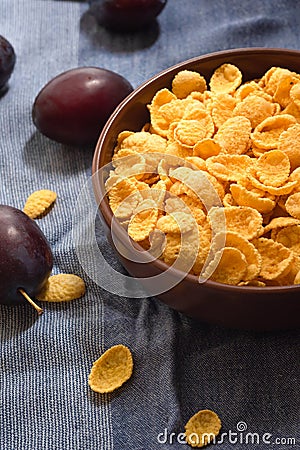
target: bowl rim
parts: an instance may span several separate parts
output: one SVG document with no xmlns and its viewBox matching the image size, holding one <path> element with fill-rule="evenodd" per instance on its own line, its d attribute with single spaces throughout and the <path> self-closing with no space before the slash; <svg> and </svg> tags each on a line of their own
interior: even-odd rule
<svg viewBox="0 0 300 450">
<path fill-rule="evenodd" d="M 97 175 L 98 170 L 102 167 L 100 164 L 102 143 L 104 142 L 109 132 L 111 126 L 122 110 L 142 91 L 155 81 L 173 71 L 179 70 L 184 66 L 203 61 L 214 59 L 218 60 L 227 55 L 229 60 L 232 55 L 251 55 L 269 53 L 273 55 L 279 55 L 283 53 L 300 58 L 300 50 L 276 47 L 247 47 L 245 48 L 235 48 L 222 50 L 193 57 L 175 64 L 158 72 L 143 82 L 132 91 L 115 109 L 108 119 L 101 131 L 95 147 L 92 163 L 92 183 L 94 194 L 97 204 L 108 227 L 112 227 L 113 213 L 108 203 L 108 200 L 102 184 Z M 239 286 L 216 282 L 209 279 L 200 283 L 216 291 L 231 292 L 235 294 L 248 292 L 260 294 L 276 294 L 289 293 L 300 291 L 300 285 L 266 286 L 262 287 L 254 286 Z M 137 242 L 130 238 L 126 230 L 115 219 L 113 226 L 120 237 L 130 241 L 132 246 L 138 251 L 144 251 L 145 259 L 149 258 L 149 262 L 155 267 L 161 271 L 169 270 L 172 275 L 182 277 L 182 271 L 172 267 L 160 259 L 153 260 L 148 252 L 143 249 Z M 184 275 L 184 280 L 194 284 L 200 284 L 197 276 L 189 273 Z"/>
</svg>

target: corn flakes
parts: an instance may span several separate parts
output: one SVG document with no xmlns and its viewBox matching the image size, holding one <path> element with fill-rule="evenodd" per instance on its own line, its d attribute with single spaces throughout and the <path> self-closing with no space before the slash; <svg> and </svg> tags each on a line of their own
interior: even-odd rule
<svg viewBox="0 0 300 450">
<path fill-rule="evenodd" d="M 216 93 L 227 93 L 229 94 L 234 92 L 240 85 L 242 81 L 242 74 L 239 69 L 235 66 L 231 64 L 226 63 L 217 68 L 210 79 L 209 87 L 210 85 L 211 92 Z"/>
<path fill-rule="evenodd" d="M 168 87 L 159 90 L 148 104 L 150 119 L 138 132 L 126 130 L 119 133 L 106 186 L 112 211 L 131 237 L 153 255 L 168 264 L 197 276 L 228 284 L 257 287 L 286 285 L 300 282 L 300 75 L 285 68 L 273 66 L 260 78 L 242 83 L 242 74 L 238 67 L 227 62 L 216 69 L 208 81 L 197 71 L 184 70 L 176 74 Z"/>
<path fill-rule="evenodd" d="M 183 70 L 178 73 L 174 78 L 172 82 L 172 91 L 176 96 L 177 98 L 182 99 L 186 97 L 191 93 L 196 91 L 202 93 L 207 89 L 206 81 L 204 77 L 197 72 L 187 70 Z"/>
<path fill-rule="evenodd" d="M 44 190 L 39 190 L 32 193 L 27 199 L 24 206 L 23 211 L 26 214 L 32 219 L 40 218 L 47 214 L 47 213 L 53 205 L 56 200 L 57 195 L 54 191 L 47 189 L 42 189 Z"/>
<path fill-rule="evenodd" d="M 85 294 L 85 284 L 84 280 L 80 277 L 76 275 L 72 274 L 65 274 L 61 274 L 53 275 L 49 277 L 43 289 L 38 294 L 36 298 L 41 301 L 54 302 L 64 302 L 73 300 L 77 299 L 81 297 Z"/>
<path fill-rule="evenodd" d="M 88 384 L 92 390 L 98 393 L 106 393 L 111 392 L 122 386 L 131 377 L 133 370 L 133 358 L 129 348 L 121 344 L 113 346 L 104 352 L 100 357 L 100 358 L 93 363 L 88 379 Z"/>
<path fill-rule="evenodd" d="M 193 447 L 202 447 L 208 444 L 219 434 L 221 427 L 221 421 L 217 414 L 210 410 L 200 410 L 189 419 L 185 426 L 185 436 L 187 443 Z"/>
</svg>

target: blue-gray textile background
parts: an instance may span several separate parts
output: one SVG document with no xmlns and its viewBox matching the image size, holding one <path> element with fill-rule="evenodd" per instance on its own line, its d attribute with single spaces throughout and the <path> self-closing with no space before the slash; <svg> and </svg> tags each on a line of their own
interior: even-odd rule
<svg viewBox="0 0 300 450">
<path fill-rule="evenodd" d="M 87 293 L 82 299 L 66 304 L 46 304 L 44 314 L 38 318 L 29 306 L 11 308 L 0 306 L 1 365 L 0 370 L 0 450 L 138 450 L 181 449 L 184 445 L 181 434 L 189 417 L 200 409 L 212 409 L 221 416 L 224 432 L 239 432 L 246 426 L 249 432 L 259 434 L 260 443 L 218 443 L 215 449 L 299 449 L 299 331 L 260 333 L 228 330 L 194 321 L 170 309 L 154 298 L 133 300 L 110 294 L 91 281 L 82 269 L 76 257 L 72 235 L 72 216 L 77 197 L 91 173 L 92 151 L 65 147 L 46 138 L 36 131 L 31 119 L 31 110 L 34 99 L 41 87 L 54 76 L 67 69 L 84 65 L 104 67 L 122 74 L 136 87 L 155 73 L 183 60 L 206 53 L 234 47 L 273 47 L 300 48 L 300 2 L 292 0 L 231 0 L 169 0 L 158 20 L 158 26 L 150 31 L 124 36 L 110 33 L 97 25 L 86 2 L 49 0 L 0 0 L 0 33 L 12 43 L 17 55 L 17 63 L 7 91 L 0 100 L 0 202 L 22 208 L 27 195 L 36 189 L 51 188 L 59 194 L 54 210 L 38 222 L 52 245 L 55 261 L 53 273 L 76 273 L 84 277 L 87 285 Z M 135 365 L 132 379 L 115 393 L 102 395 L 92 392 L 88 386 L 87 379 L 92 364 L 104 350 L 116 343 L 128 344 L 133 353 Z M 119 266 L 103 235 L 99 233 L 99 243 L 112 265 Z M 288 438 L 296 439 L 296 444 L 286 442 Z"/>
</svg>

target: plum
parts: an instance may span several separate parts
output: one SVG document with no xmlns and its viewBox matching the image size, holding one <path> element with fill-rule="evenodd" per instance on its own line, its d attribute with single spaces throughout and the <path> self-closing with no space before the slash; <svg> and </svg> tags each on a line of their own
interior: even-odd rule
<svg viewBox="0 0 300 450">
<path fill-rule="evenodd" d="M 35 99 L 32 110 L 32 116 L 34 124 L 41 133 L 53 140 L 63 144 L 77 147 L 84 146 L 94 146 L 102 128 L 110 115 L 117 106 L 133 89 L 131 85 L 124 77 L 110 70 L 94 67 L 79 67 L 62 73 L 55 77 L 44 86 Z"/>
<path fill-rule="evenodd" d="M 10 43 L 7 39 L 0 35 L 0 89 L 5 86 L 11 75 L 13 71 L 15 65 L 16 57 L 14 49 Z"/>
<path fill-rule="evenodd" d="M 29 297 L 33 297 L 40 292 L 47 280 L 51 272 L 53 265 L 53 255 L 49 244 L 45 236 L 35 221 L 30 218 L 20 210 L 11 206 L 5 205 L 0 205 L 0 303 L 8 305 L 16 305 L 26 302 L 25 296 L 21 294 L 20 290 L 24 291 Z"/>
<path fill-rule="evenodd" d="M 152 24 L 154 20 L 160 13 L 168 0 L 90 0 L 90 11 L 95 17 L 99 24 L 111 30 L 124 32 L 125 31 L 132 31 L 141 30 Z"/>
</svg>

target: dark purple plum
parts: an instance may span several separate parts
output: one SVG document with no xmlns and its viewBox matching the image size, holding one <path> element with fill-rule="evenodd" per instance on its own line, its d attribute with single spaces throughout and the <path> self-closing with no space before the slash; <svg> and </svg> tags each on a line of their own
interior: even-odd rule
<svg viewBox="0 0 300 450">
<path fill-rule="evenodd" d="M 13 71 L 15 65 L 16 57 L 14 49 L 10 43 L 7 39 L 0 35 L 0 89 L 5 86 L 11 75 Z"/>
<path fill-rule="evenodd" d="M 151 24 L 160 13 L 167 2 L 167 0 L 90 0 L 90 10 L 94 15 L 99 24 L 109 29 L 117 31 L 133 31 L 140 30 Z"/>
<path fill-rule="evenodd" d="M 122 76 L 112 71 L 101 68 L 91 67 L 79 67 L 62 73 L 54 78 L 44 86 L 35 99 L 32 110 L 32 116 L 34 124 L 41 133 L 53 140 L 63 144 L 77 147 L 84 146 L 95 146 L 101 130 L 106 121 L 117 106 L 133 89 L 130 83 Z"/>
<path fill-rule="evenodd" d="M 35 222 L 19 209 L 6 205 L 0 205 L 0 303 L 10 305 L 14 305 L 27 302 L 18 290 L 23 289 L 30 297 L 34 297 L 42 288 L 46 282 L 51 272 L 53 264 L 53 255 L 49 244 L 45 236 L 39 227 Z"/>
</svg>

